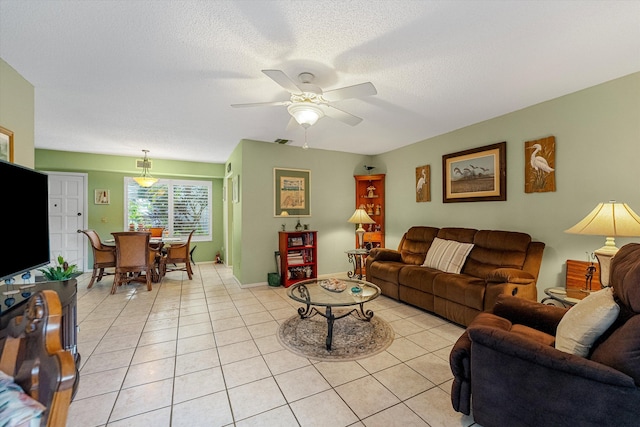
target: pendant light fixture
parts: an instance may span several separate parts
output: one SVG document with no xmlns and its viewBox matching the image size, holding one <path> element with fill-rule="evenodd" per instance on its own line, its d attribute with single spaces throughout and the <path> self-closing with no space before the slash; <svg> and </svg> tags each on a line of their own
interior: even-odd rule
<svg viewBox="0 0 640 427">
<path fill-rule="evenodd" d="M 143 149 L 144 154 L 143 165 L 143 171 L 142 175 L 134 178 L 135 181 L 142 187 L 150 187 L 158 181 L 158 179 L 151 176 L 148 170 L 149 162 L 147 154 L 150 150 Z"/>
</svg>

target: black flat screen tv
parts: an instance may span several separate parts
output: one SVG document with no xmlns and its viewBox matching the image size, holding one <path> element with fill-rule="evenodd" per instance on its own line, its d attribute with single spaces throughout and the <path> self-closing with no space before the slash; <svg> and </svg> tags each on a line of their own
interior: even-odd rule
<svg viewBox="0 0 640 427">
<path fill-rule="evenodd" d="M 48 191 L 48 178 L 46 174 L 11 163 L 0 160 L 0 198 L 2 202 L 2 231 L 3 241 L 0 245 L 0 280 L 4 280 L 43 266 L 50 263 L 49 236 Z"/>
</svg>

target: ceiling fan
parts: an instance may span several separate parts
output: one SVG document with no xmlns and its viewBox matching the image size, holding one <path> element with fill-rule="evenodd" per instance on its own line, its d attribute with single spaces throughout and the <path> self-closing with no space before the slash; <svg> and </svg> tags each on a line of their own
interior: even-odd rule
<svg viewBox="0 0 640 427">
<path fill-rule="evenodd" d="M 363 119 L 334 106 L 332 102 L 353 98 L 368 96 L 377 94 L 377 90 L 371 82 L 354 85 L 323 92 L 321 88 L 313 83 L 315 76 L 308 72 L 303 72 L 298 75 L 299 82 L 295 82 L 280 70 L 261 70 L 265 74 L 291 94 L 289 99 L 281 101 L 238 104 L 232 104 L 233 107 L 278 106 L 285 106 L 295 122 L 306 128 L 313 125 L 321 118 L 325 116 L 338 120 L 352 126 L 358 125 Z"/>
</svg>

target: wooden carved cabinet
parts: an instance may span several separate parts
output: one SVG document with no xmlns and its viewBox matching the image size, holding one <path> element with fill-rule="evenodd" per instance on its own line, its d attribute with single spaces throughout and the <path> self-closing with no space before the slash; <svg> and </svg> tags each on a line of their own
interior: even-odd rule
<svg viewBox="0 0 640 427">
<path fill-rule="evenodd" d="M 294 283 L 299 281 L 317 277 L 318 272 L 317 267 L 317 231 L 279 231 L 279 251 L 281 270 L 281 282 L 283 286 L 288 287 Z"/>
<path fill-rule="evenodd" d="M 385 174 L 379 174 L 377 175 L 354 175 L 356 187 L 356 208 L 363 208 L 376 223 L 374 224 L 362 224 L 366 231 L 363 240 L 365 248 L 385 247 Z M 358 244 L 356 236 L 356 248 Z"/>
</svg>

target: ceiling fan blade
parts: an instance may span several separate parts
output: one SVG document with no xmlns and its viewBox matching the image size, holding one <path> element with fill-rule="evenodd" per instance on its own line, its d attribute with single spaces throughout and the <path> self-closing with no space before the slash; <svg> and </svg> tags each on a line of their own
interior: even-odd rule
<svg viewBox="0 0 640 427">
<path fill-rule="evenodd" d="M 327 91 L 324 92 L 323 97 L 326 100 L 330 102 L 337 101 L 345 99 L 354 98 L 358 98 L 377 94 L 377 91 L 374 85 L 370 82 L 354 85 Z"/>
<path fill-rule="evenodd" d="M 318 106 L 322 109 L 326 116 L 330 117 L 337 120 L 341 121 L 349 125 L 354 126 L 360 123 L 363 119 L 329 104 L 319 104 Z"/>
<path fill-rule="evenodd" d="M 298 94 L 304 91 L 281 70 L 262 70 L 262 72 L 273 80 L 278 84 L 289 92 Z"/>
<path fill-rule="evenodd" d="M 277 106 L 288 105 L 292 102 L 288 100 L 286 101 L 262 102 L 256 103 L 231 104 L 231 107 L 238 108 L 250 107 L 263 106 Z"/>
</svg>

